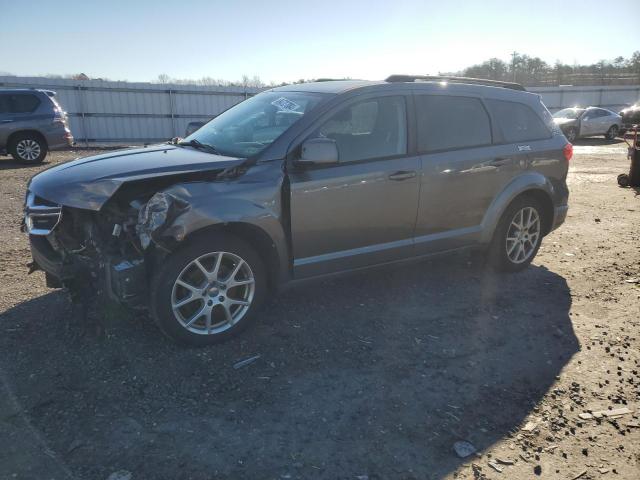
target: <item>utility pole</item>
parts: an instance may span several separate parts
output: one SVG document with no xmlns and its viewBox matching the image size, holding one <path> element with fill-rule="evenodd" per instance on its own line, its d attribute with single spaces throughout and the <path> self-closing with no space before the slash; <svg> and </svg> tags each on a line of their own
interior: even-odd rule
<svg viewBox="0 0 640 480">
<path fill-rule="evenodd" d="M 512 67 L 513 81 L 516 82 L 516 58 L 518 54 L 515 50 L 511 55 L 512 55 Z"/>
</svg>

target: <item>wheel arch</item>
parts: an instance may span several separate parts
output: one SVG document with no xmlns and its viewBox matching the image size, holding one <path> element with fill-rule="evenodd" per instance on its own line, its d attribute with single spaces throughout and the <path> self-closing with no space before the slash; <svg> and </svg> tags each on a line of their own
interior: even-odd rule
<svg viewBox="0 0 640 480">
<path fill-rule="evenodd" d="M 195 238 L 200 238 L 204 236 L 215 234 L 229 234 L 241 239 L 254 248 L 263 260 L 267 271 L 269 289 L 277 287 L 282 280 L 281 265 L 282 260 L 275 241 L 271 237 L 263 228 L 254 224 L 246 222 L 239 221 L 235 222 L 216 223 L 205 226 L 190 232 L 181 243 L 186 244 Z"/>
<path fill-rule="evenodd" d="M 503 214 L 509 206 L 517 199 L 524 197 L 532 197 L 542 205 L 543 210 L 542 214 L 543 220 L 542 230 L 544 235 L 548 234 L 552 228 L 554 216 L 553 187 L 549 181 L 541 174 L 532 173 L 517 178 L 511 183 L 495 198 L 484 217 L 482 225 L 481 243 L 489 243 L 493 237 L 494 232 Z"/>
<path fill-rule="evenodd" d="M 8 148 L 13 148 L 13 142 L 19 137 L 25 135 L 32 135 L 38 138 L 43 142 L 46 149 L 48 150 L 48 143 L 45 136 L 39 131 L 34 129 L 22 129 L 11 133 L 8 137 L 6 143 Z"/>
</svg>

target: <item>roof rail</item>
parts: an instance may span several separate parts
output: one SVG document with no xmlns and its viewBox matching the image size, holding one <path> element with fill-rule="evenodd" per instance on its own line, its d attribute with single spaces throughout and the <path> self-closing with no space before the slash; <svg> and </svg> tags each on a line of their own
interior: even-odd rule
<svg viewBox="0 0 640 480">
<path fill-rule="evenodd" d="M 412 75 L 401 75 L 391 75 L 384 81 L 391 82 L 404 82 L 427 81 L 432 81 L 473 84 L 484 85 L 505 88 L 522 91 L 527 91 L 522 85 L 517 83 L 465 77 L 449 76 L 434 76 Z"/>
</svg>

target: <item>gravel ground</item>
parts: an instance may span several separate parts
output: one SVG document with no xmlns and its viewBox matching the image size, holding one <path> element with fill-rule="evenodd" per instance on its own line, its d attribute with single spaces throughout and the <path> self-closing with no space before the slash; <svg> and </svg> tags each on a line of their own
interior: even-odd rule
<svg viewBox="0 0 640 480">
<path fill-rule="evenodd" d="M 68 321 L 72 310 L 63 291 L 46 289 L 41 272 L 28 276 L 25 265 L 30 260 L 26 239 L 18 229 L 27 178 L 48 165 L 27 168 L 0 159 L 0 321 L 0 479 L 104 479 L 122 469 L 138 479 L 552 479 L 640 479 L 640 340 L 640 198 L 634 190 L 617 188 L 615 176 L 628 168 L 625 145 L 594 139 L 578 143 L 570 168 L 571 207 L 566 225 L 547 237 L 534 264 L 523 273 L 505 276 L 486 273 L 465 255 L 377 270 L 291 289 L 267 305 L 260 323 L 237 339 L 211 349 L 187 349 L 172 344 L 158 332 L 150 320 L 111 308 L 104 335 L 76 335 L 78 327 Z M 460 460 L 452 448 L 456 441 L 470 441 L 479 453 Z M 49 165 L 92 152 L 51 153 Z M 236 362 L 260 354 L 254 363 L 235 369 Z"/>
</svg>

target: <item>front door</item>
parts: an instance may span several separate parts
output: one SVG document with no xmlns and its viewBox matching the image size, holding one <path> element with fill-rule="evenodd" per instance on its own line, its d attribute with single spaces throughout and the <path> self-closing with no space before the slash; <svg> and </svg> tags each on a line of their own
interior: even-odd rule
<svg viewBox="0 0 640 480">
<path fill-rule="evenodd" d="M 392 95 L 354 101 L 339 109 L 318 127 L 308 138 L 325 137 L 335 140 L 339 155 L 338 164 L 292 168 L 289 174 L 291 186 L 291 225 L 294 261 L 294 277 L 300 278 L 355 268 L 394 260 L 411 255 L 419 192 L 418 172 L 420 157 L 407 155 L 407 115 L 405 96 Z"/>
</svg>

